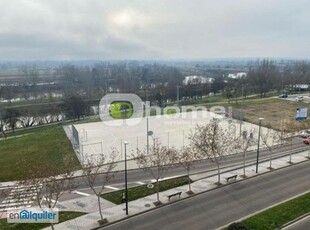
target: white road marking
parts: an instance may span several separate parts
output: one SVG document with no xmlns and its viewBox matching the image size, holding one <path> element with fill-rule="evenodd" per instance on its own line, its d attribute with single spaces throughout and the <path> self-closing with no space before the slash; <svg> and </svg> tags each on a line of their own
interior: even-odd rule
<svg viewBox="0 0 310 230">
<path fill-rule="evenodd" d="M 31 200 L 28 198 L 21 198 L 19 199 L 11 199 L 5 200 L 1 203 L 3 204 L 7 204 L 16 202 L 29 201 Z M 35 199 L 35 197 L 30 197 L 31 199 Z"/>
<path fill-rule="evenodd" d="M 38 190 L 42 188 L 42 184 L 37 184 L 39 185 L 18 185 L 8 188 L 10 193 L 6 197 L 2 202 L 0 205 L 0 210 L 6 211 L 7 210 L 11 210 L 18 209 L 26 207 L 31 207 L 30 203 L 31 204 L 33 204 L 35 200 L 37 193 Z"/>
<path fill-rule="evenodd" d="M 0 204 L 0 208 L 4 208 L 13 206 L 17 206 L 29 204 L 33 203 L 33 201 L 25 201 L 23 202 L 19 202 L 4 204 Z"/>
<path fill-rule="evenodd" d="M 31 206 L 32 205 L 27 205 L 25 206 L 19 206 L 6 208 L 3 210 L 8 210 L 6 211 L 19 209 L 30 208 Z"/>
<path fill-rule="evenodd" d="M 106 188 L 114 190 L 120 190 L 120 189 L 115 187 L 109 186 L 105 186 L 105 188 Z"/>
<path fill-rule="evenodd" d="M 177 175 L 175 176 L 167 177 L 159 179 L 159 181 L 162 181 L 171 179 L 180 177 L 182 175 Z M 151 182 L 152 183 L 156 182 L 156 180 L 154 179 L 152 179 Z"/>
<path fill-rule="evenodd" d="M 141 185 L 145 185 L 145 183 L 143 182 L 136 182 L 136 183 Z"/>
<path fill-rule="evenodd" d="M 43 200 L 49 201 L 48 200 L 47 198 L 43 196 L 41 202 L 41 204 Z M 55 203 L 56 201 L 52 199 L 50 199 L 50 202 Z"/>
<path fill-rule="evenodd" d="M 81 192 L 79 191 L 74 191 L 71 193 L 73 193 L 85 196 L 92 196 L 90 194 Z"/>
<path fill-rule="evenodd" d="M 35 196 L 38 194 L 36 193 L 30 193 L 28 194 L 21 194 L 15 195 L 17 194 L 11 194 L 6 197 L 6 199 L 22 198 Z"/>
</svg>

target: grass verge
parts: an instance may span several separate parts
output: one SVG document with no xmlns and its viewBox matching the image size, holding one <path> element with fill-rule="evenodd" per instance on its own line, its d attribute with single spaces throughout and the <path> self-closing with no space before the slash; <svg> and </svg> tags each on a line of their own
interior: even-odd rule
<svg viewBox="0 0 310 230">
<path fill-rule="evenodd" d="M 293 220 L 301 216 L 310 212 L 310 193 L 308 193 L 286 202 L 269 209 L 249 218 L 241 222 L 247 229 L 260 230 L 271 230 L 276 229 Z"/>
<path fill-rule="evenodd" d="M 41 164 L 46 165 L 51 164 L 64 165 L 64 159 L 69 156 L 73 157 L 76 169 L 80 169 L 80 165 L 72 148 L 71 144 L 64 131 L 62 125 L 61 124 L 25 130 L 21 130 L 15 133 L 16 138 L 13 137 L 0 141 L 0 163 L 1 167 L 0 172 L 0 182 L 25 179 L 25 172 L 27 172 L 26 165 L 20 164 L 21 160 L 26 160 L 31 164 Z M 64 172 L 59 171 L 59 174 Z"/>
<path fill-rule="evenodd" d="M 155 183 L 151 183 L 155 186 L 153 188 L 149 188 L 145 185 L 134 187 L 128 189 L 128 200 L 131 201 L 151 195 L 156 193 L 156 188 Z M 176 178 L 163 181 L 159 182 L 160 191 L 163 191 L 188 184 L 188 179 L 185 175 L 184 177 Z M 119 190 L 119 191 L 112 192 L 104 194 L 101 197 L 107 200 L 116 204 L 121 204 L 122 202 L 122 196 L 123 190 Z"/>
<path fill-rule="evenodd" d="M 20 224 L 22 223 L 9 224 L 6 219 L 2 219 L 1 221 L 0 219 L 0 229 L 3 230 L 37 230 L 50 226 L 50 224 L 46 223 L 39 224 L 35 223 L 29 223 L 25 224 L 25 223 Z M 72 219 L 76 218 L 83 215 L 87 214 L 88 213 L 76 212 L 59 212 L 59 223 Z"/>
</svg>

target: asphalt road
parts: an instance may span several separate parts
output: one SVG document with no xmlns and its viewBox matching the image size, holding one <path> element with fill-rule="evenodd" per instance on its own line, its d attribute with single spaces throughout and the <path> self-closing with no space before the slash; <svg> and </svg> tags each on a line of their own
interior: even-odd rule
<svg viewBox="0 0 310 230">
<path fill-rule="evenodd" d="M 310 172 L 310 161 L 278 170 L 219 188 L 163 207 L 128 219 L 100 229 L 109 230 L 119 230 L 123 229 L 144 230 L 146 229 L 151 230 L 175 230 L 180 230 L 217 229 L 234 221 L 295 196 L 310 190 L 310 182 L 309 178 Z"/>
<path fill-rule="evenodd" d="M 137 182 L 149 183 L 153 178 L 147 173 L 140 169 L 133 170 L 128 170 L 128 180 L 129 186 L 138 186 Z M 217 169 L 216 165 L 209 160 L 204 160 L 204 161 L 197 163 L 193 169 L 192 168 L 191 174 L 195 173 L 199 173 L 208 171 L 212 171 Z M 234 165 L 242 165 L 243 159 L 243 154 L 236 154 L 225 157 L 221 162 L 221 167 L 228 167 Z M 114 176 L 108 185 L 121 189 L 123 189 L 124 185 L 124 172 L 117 172 Z M 284 145 L 275 148 L 272 154 L 273 157 L 279 157 L 287 155 L 291 152 L 291 145 Z M 181 166 L 174 166 L 168 170 L 164 176 L 166 177 L 170 177 L 178 175 L 185 175 L 186 173 L 185 169 Z M 301 138 L 295 138 L 294 142 L 292 147 L 293 151 L 304 150 L 308 147 L 303 143 Z M 76 178 L 77 182 L 79 185 L 79 190 L 85 191 L 89 192 L 89 187 L 83 178 Z M 255 151 L 251 151 L 246 154 L 246 160 L 247 164 L 256 162 L 256 149 Z M 260 161 L 269 159 L 269 151 L 265 150 L 260 151 Z M 98 179 L 98 185 L 99 187 L 102 180 Z M 112 191 L 107 188 L 104 192 L 108 192 Z"/>
</svg>

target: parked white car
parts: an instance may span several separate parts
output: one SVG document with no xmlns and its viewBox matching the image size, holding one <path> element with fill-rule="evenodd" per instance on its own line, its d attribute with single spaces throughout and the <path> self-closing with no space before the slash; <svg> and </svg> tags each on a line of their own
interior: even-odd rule
<svg viewBox="0 0 310 230">
<path fill-rule="evenodd" d="M 310 130 L 304 130 L 301 134 L 300 136 L 303 138 L 305 138 L 310 137 Z"/>
<path fill-rule="evenodd" d="M 297 96 L 295 99 L 296 102 L 300 102 L 304 100 L 303 96 Z"/>
</svg>

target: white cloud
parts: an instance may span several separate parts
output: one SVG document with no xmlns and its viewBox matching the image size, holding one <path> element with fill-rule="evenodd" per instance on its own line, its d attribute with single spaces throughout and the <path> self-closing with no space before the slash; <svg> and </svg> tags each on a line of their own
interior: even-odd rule
<svg viewBox="0 0 310 230">
<path fill-rule="evenodd" d="M 307 10 L 310 6 L 310 2 L 305 0 L 294 1 L 286 0 L 236 0 L 232 1 L 222 0 L 198 0 L 194 1 L 178 0 L 91 0 L 0 0 L 0 60 L 29 59 L 49 59 L 70 58 L 74 59 L 145 58 L 189 58 L 263 56 L 279 56 L 308 57 L 310 52 L 310 33 L 309 29 L 310 17 Z"/>
</svg>

